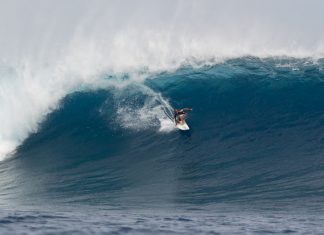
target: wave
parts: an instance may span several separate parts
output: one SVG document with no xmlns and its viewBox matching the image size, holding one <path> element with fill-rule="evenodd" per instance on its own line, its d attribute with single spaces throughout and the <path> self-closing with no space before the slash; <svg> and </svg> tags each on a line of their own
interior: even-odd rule
<svg viewBox="0 0 324 235">
<path fill-rule="evenodd" d="M 227 60 L 223 63 L 195 68 L 188 66 L 175 71 L 153 74 L 142 83 L 127 82 L 130 78 L 123 78 L 125 83 L 123 87 L 74 92 L 63 99 L 57 109 L 47 116 L 37 132 L 29 136 L 17 150 L 15 157 L 2 162 L 1 170 L 7 174 L 0 182 L 6 193 L 1 196 L 3 201 L 27 204 L 43 204 L 49 201 L 67 204 L 74 203 L 119 205 L 123 204 L 140 205 L 150 203 L 156 205 L 172 204 L 187 205 L 222 203 L 259 203 L 264 206 L 276 203 L 286 203 L 298 206 L 315 203 L 322 200 L 324 186 L 322 182 L 324 141 L 323 130 L 324 103 L 323 62 L 304 59 L 274 58 L 263 59 L 252 57 Z M 163 111 L 171 107 L 193 106 L 194 110 L 189 115 L 188 121 L 191 131 L 183 133 L 176 130 Z M 106 74 L 106 80 L 116 80 Z"/>
<path fill-rule="evenodd" d="M 97 1 L 90 3 L 74 1 L 67 3 L 63 1 L 48 3 L 11 1 L 3 2 L 0 10 L 2 23 L 0 45 L 0 87 L 1 91 L 0 103 L 1 107 L 0 120 L 3 125 L 0 135 L 0 155 L 2 160 L 11 153 L 32 133 L 36 132 L 48 114 L 59 107 L 60 100 L 73 92 L 125 86 L 126 83 L 143 83 L 148 78 L 165 71 L 174 71 L 184 66 L 200 67 L 205 65 L 221 63 L 231 58 L 240 58 L 247 55 L 262 58 L 282 56 L 300 58 L 310 57 L 315 61 L 323 56 L 323 32 L 320 26 L 323 17 L 321 9 L 323 5 L 320 1 L 314 1 L 318 7 L 314 9 L 313 4 L 291 1 L 285 2 L 257 3 L 251 0 L 243 4 L 232 1 L 225 3 L 221 1 L 208 1 L 198 4 L 194 1 L 138 2 L 126 1 L 122 3 Z M 297 9 L 304 9 L 296 14 L 290 13 L 290 5 L 298 5 Z M 115 79 L 107 79 L 110 75 Z M 22 26 L 21 21 L 27 22 Z M 135 115 L 141 115 L 147 111 Z"/>
</svg>

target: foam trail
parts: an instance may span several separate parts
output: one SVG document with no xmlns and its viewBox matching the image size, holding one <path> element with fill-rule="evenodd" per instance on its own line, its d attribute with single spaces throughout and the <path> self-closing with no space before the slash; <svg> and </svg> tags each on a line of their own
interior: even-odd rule
<svg viewBox="0 0 324 235">
<path fill-rule="evenodd" d="M 159 131 L 164 132 L 168 132 L 174 129 L 174 125 L 172 121 L 169 117 L 173 109 L 167 100 L 164 99 L 161 94 L 154 91 L 148 87 L 140 83 L 134 83 L 134 82 L 124 88 L 124 91 L 118 90 L 115 96 L 115 100 L 117 108 L 117 115 L 116 119 L 121 127 L 137 131 L 141 130 L 150 129 L 154 129 L 159 128 Z M 145 97 L 144 101 L 140 97 Z M 169 113 L 168 115 L 166 111 Z"/>
<path fill-rule="evenodd" d="M 0 10 L 0 121 L 2 126 L 0 134 L 0 154 L 1 158 L 14 150 L 30 133 L 35 132 L 46 115 L 56 108 L 63 97 L 77 90 L 106 88 L 111 85 L 118 86 L 119 80 L 107 82 L 101 75 L 105 73 L 121 77 L 127 74 L 137 74 L 144 70 L 147 74 L 167 70 L 174 70 L 186 63 L 194 65 L 220 61 L 227 58 L 251 55 L 262 57 L 277 56 L 310 57 L 318 58 L 323 56 L 324 46 L 324 30 L 322 26 L 324 5 L 323 1 L 274 1 L 262 2 L 251 0 L 242 2 L 238 1 L 152 1 L 75 1 L 41 1 L 33 0 L 24 2 L 16 0 L 1 1 Z M 142 82 L 146 76 L 138 76 L 133 82 Z M 296 6 L 296 11 L 291 11 L 291 6 Z"/>
</svg>

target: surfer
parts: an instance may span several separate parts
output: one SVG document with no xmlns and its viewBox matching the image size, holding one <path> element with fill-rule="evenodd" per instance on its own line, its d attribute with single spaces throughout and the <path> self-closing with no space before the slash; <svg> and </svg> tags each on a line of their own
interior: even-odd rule
<svg viewBox="0 0 324 235">
<path fill-rule="evenodd" d="M 175 109 L 174 112 L 174 119 L 176 124 L 183 124 L 184 120 L 184 116 L 186 113 L 186 111 L 190 111 L 193 109 L 191 108 L 184 108 L 182 109 Z"/>
</svg>

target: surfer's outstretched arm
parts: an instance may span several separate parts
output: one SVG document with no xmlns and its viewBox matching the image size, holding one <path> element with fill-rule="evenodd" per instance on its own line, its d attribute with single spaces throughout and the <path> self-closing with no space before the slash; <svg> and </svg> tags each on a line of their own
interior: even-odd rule
<svg viewBox="0 0 324 235">
<path fill-rule="evenodd" d="M 194 109 L 191 108 L 183 108 L 182 111 L 190 111 Z"/>
</svg>

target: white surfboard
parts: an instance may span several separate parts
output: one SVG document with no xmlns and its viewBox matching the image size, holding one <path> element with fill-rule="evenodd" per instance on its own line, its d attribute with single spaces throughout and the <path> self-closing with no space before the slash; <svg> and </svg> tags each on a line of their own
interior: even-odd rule
<svg viewBox="0 0 324 235">
<path fill-rule="evenodd" d="M 186 131 L 190 129 L 186 122 L 184 120 L 183 123 L 179 124 L 181 123 L 176 124 L 176 127 L 181 130 L 184 131 Z"/>
</svg>

